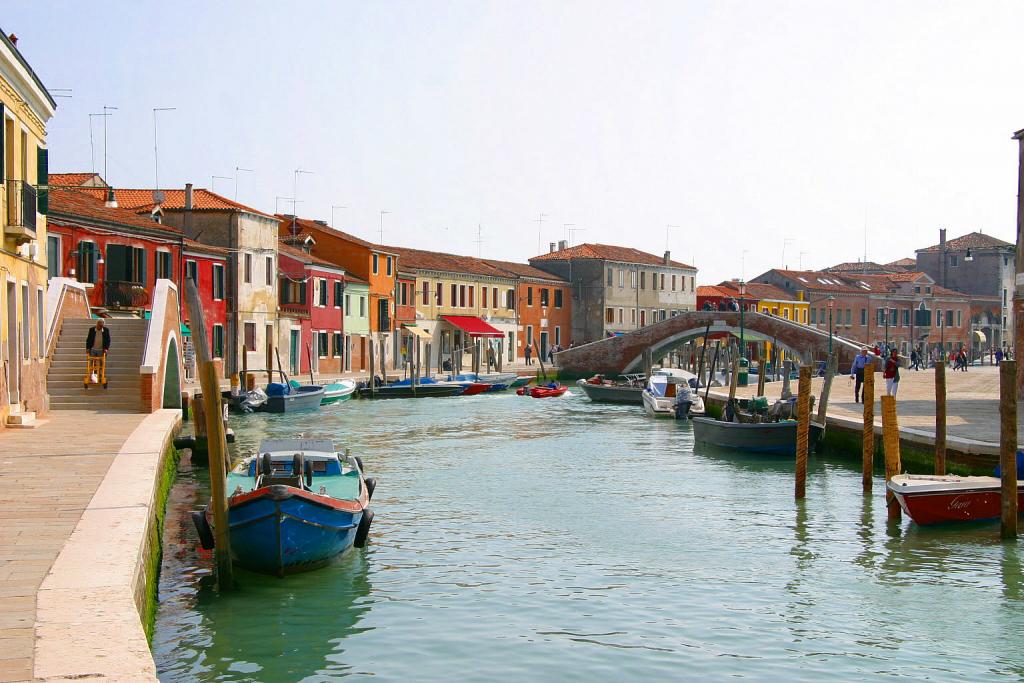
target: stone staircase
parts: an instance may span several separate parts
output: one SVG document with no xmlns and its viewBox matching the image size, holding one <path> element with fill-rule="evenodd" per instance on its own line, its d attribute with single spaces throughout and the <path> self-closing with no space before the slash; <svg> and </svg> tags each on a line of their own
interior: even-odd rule
<svg viewBox="0 0 1024 683">
<path fill-rule="evenodd" d="M 48 389 L 51 410 L 72 410 L 97 409 L 141 412 L 140 371 L 144 350 L 148 321 L 131 318 L 113 318 L 103 320 L 111 335 L 111 345 L 107 358 L 106 372 L 108 385 L 106 389 L 99 385 L 91 385 L 87 389 L 82 385 L 86 367 L 85 342 L 89 329 L 95 325 L 95 320 L 83 319 L 65 319 L 48 373 Z"/>
</svg>

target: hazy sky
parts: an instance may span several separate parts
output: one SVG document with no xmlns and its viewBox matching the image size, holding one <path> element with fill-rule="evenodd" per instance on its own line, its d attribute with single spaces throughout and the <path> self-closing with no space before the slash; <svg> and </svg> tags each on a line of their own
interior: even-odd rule
<svg viewBox="0 0 1024 683">
<path fill-rule="evenodd" d="M 383 209 L 385 243 L 522 261 L 538 252 L 538 214 L 544 212 L 542 245 L 566 237 L 566 222 L 581 228 L 573 241 L 615 242 L 660 254 L 668 241 L 674 257 L 698 265 L 700 282 L 709 283 L 782 265 L 818 267 L 862 257 L 867 222 L 869 260 L 890 261 L 937 242 L 939 226 L 957 235 L 977 228 L 1010 241 L 1014 239 L 1017 156 L 1011 133 L 1024 127 L 1023 3 L 705 2 L 189 2 L 35 2 L 5 3 L 2 28 L 19 36 L 19 47 L 48 87 L 73 89 L 49 125 L 51 171 L 90 170 L 89 115 L 110 104 L 119 108 L 108 121 L 107 180 L 118 188 L 153 186 L 153 107 L 177 107 L 159 115 L 161 185 L 209 187 L 214 174 L 216 191 L 232 197 L 236 165 L 255 170 L 239 174 L 239 201 L 273 212 L 276 196 L 291 196 L 296 167 L 315 172 L 298 178 L 299 214 L 329 220 L 335 204 L 336 225 L 375 242 Z M 102 118 L 93 119 L 96 170 L 102 171 Z"/>
</svg>

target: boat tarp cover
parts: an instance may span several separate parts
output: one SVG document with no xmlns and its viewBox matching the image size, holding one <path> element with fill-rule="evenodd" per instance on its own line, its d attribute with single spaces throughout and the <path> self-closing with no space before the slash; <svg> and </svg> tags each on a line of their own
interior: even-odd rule
<svg viewBox="0 0 1024 683">
<path fill-rule="evenodd" d="M 264 439 L 260 444 L 259 452 L 270 452 L 289 451 L 293 452 L 305 451 L 334 453 L 334 447 L 332 441 L 328 439 L 310 439 L 284 438 L 282 439 Z"/>
<path fill-rule="evenodd" d="M 504 338 L 505 335 L 499 330 L 490 325 L 477 316 L 447 315 L 443 315 L 442 319 L 467 333 L 471 337 L 481 337 Z"/>
</svg>

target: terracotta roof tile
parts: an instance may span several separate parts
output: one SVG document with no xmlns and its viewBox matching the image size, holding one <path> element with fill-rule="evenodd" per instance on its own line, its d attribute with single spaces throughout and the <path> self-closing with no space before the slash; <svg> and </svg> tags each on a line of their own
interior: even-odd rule
<svg viewBox="0 0 1024 683">
<path fill-rule="evenodd" d="M 567 284 L 567 281 L 553 274 L 534 267 L 530 265 L 491 259 L 483 259 L 486 263 L 521 278 L 539 279 L 549 281 Z"/>
<path fill-rule="evenodd" d="M 242 211 L 270 218 L 274 216 L 234 201 L 203 188 L 194 188 L 193 193 L 193 210 L 200 211 Z M 144 210 L 149 211 L 155 206 L 153 189 L 141 189 L 115 188 L 115 198 L 121 207 L 139 211 Z M 161 204 L 162 208 L 168 210 L 183 210 L 185 203 L 185 189 L 163 189 L 164 200 Z"/>
<path fill-rule="evenodd" d="M 968 249 L 984 249 L 1014 247 L 1015 245 L 983 233 L 975 231 L 946 242 L 946 249 L 952 251 L 962 251 Z M 918 252 L 938 252 L 942 246 L 937 244 L 926 248 L 915 250 Z"/>
<path fill-rule="evenodd" d="M 728 287 L 712 285 L 699 285 L 696 289 L 696 295 L 699 297 L 735 297 L 739 294 Z"/>
<path fill-rule="evenodd" d="M 306 218 L 296 217 L 284 214 L 277 214 L 276 217 L 279 221 L 279 234 L 283 237 L 291 236 L 294 222 L 294 226 L 299 235 L 312 235 L 315 240 L 318 233 L 329 234 L 361 246 L 378 251 L 387 251 L 387 249 L 351 234 L 328 225 L 326 223 Z"/>
<path fill-rule="evenodd" d="M 106 184 L 98 173 L 84 172 L 78 172 L 74 173 L 52 173 L 48 174 L 47 183 L 49 187 L 59 186 L 76 187 L 82 187 L 85 183 L 95 179 L 104 185 Z"/>
<path fill-rule="evenodd" d="M 891 267 L 869 261 L 845 262 L 823 269 L 823 272 L 828 272 L 840 274 L 847 273 L 851 275 L 864 274 L 882 274 L 893 271 Z"/>
<path fill-rule="evenodd" d="M 335 269 L 344 270 L 342 267 L 324 259 L 320 258 L 288 244 L 281 242 L 278 246 L 279 252 L 301 262 L 306 264 L 323 266 Z"/>
<path fill-rule="evenodd" d="M 227 258 L 230 253 L 228 249 L 216 246 L 205 244 L 187 238 L 182 241 L 186 251 L 197 252 L 207 254 L 211 254 Z"/>
<path fill-rule="evenodd" d="M 766 283 L 748 282 L 746 285 L 746 295 L 751 298 L 755 298 L 759 300 L 770 300 L 793 301 L 798 300 L 795 296 L 776 286 Z"/>
<path fill-rule="evenodd" d="M 507 271 L 498 268 L 479 258 L 393 246 L 381 247 L 387 251 L 398 255 L 399 268 L 407 268 L 471 274 L 510 279 L 515 277 Z"/>
<path fill-rule="evenodd" d="M 95 192 L 87 189 L 51 187 L 49 191 L 49 211 L 52 221 L 59 224 L 61 216 L 75 217 L 83 219 L 94 219 L 116 224 L 129 228 L 141 228 L 146 230 L 167 232 L 176 236 L 182 234 L 179 229 L 169 225 L 158 223 L 129 209 L 107 207 L 102 198 L 96 196 L 96 192 L 102 194 L 103 190 L 97 188 Z"/>
<path fill-rule="evenodd" d="M 891 267 L 898 268 L 916 268 L 916 259 L 912 258 L 903 258 L 886 264 L 886 265 Z"/>
<path fill-rule="evenodd" d="M 541 260 L 590 259 L 609 260 L 644 265 L 665 265 L 662 257 L 629 247 L 591 243 L 584 243 L 561 250 L 544 254 L 531 258 L 530 261 Z M 694 266 L 671 260 L 668 265 L 679 268 L 694 269 Z"/>
</svg>

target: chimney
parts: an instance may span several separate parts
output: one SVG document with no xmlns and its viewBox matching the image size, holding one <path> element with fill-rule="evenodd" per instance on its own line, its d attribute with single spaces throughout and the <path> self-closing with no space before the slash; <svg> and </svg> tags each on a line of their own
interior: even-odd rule
<svg viewBox="0 0 1024 683">
<path fill-rule="evenodd" d="M 184 209 L 187 211 L 191 211 L 193 208 L 193 187 L 192 183 L 186 183 L 185 187 L 184 200 Z"/>
<path fill-rule="evenodd" d="M 17 46 L 18 40 L 17 34 L 11 33 L 8 37 L 11 43 L 15 46 Z"/>
<path fill-rule="evenodd" d="M 186 183 L 184 194 L 184 207 L 183 226 L 185 234 L 191 237 L 194 235 L 193 226 L 193 187 L 192 183 Z"/>
<path fill-rule="evenodd" d="M 115 197 L 114 188 L 108 188 L 106 201 L 105 202 L 105 206 L 109 208 L 118 208 L 118 204 Z"/>
<path fill-rule="evenodd" d="M 327 223 L 325 220 L 315 219 L 314 218 L 314 223 L 327 227 Z"/>
<path fill-rule="evenodd" d="M 556 250 L 556 243 L 554 242 L 550 242 L 549 245 L 549 253 L 554 253 Z"/>
<path fill-rule="evenodd" d="M 665 266 L 669 265 L 671 261 L 671 254 L 669 250 L 664 251 L 663 262 Z"/>
<path fill-rule="evenodd" d="M 567 249 L 568 245 L 566 240 L 560 240 L 558 243 L 558 249 L 559 251 Z"/>
<path fill-rule="evenodd" d="M 945 228 L 940 228 L 940 240 L 939 244 L 940 248 L 940 269 L 942 285 L 943 287 L 947 287 L 947 276 L 946 278 L 947 268 L 946 241 L 946 235 L 947 233 Z"/>
</svg>

